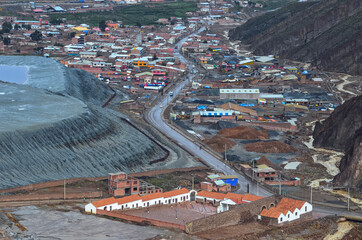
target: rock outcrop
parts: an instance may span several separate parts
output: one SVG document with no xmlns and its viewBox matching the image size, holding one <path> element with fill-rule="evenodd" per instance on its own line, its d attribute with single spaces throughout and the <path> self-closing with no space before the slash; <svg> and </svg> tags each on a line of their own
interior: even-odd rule
<svg viewBox="0 0 362 240">
<path fill-rule="evenodd" d="M 313 135 L 314 139 L 313 145 L 316 147 L 326 148 L 345 152 L 345 156 L 342 159 L 339 167 L 341 172 L 334 178 L 334 183 L 339 186 L 362 187 L 362 116 L 362 94 L 361 96 L 355 97 L 347 101 L 343 104 L 335 109 L 331 116 L 321 123 L 319 122 L 316 123 Z"/>
<path fill-rule="evenodd" d="M 307 62 L 311 62 L 322 69 L 358 75 L 362 74 L 362 53 L 360 50 L 362 47 L 362 41 L 360 40 L 362 36 L 362 4 L 360 0 L 321 0 L 295 3 L 277 10 L 249 20 L 245 24 L 230 31 L 229 35 L 232 40 L 240 40 L 245 44 L 249 44 L 256 55 L 266 55 L 273 54 L 283 58 Z"/>
</svg>

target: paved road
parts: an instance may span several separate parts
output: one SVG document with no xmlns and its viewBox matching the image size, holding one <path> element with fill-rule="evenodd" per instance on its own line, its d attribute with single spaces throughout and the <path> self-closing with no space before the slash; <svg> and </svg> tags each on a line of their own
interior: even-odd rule
<svg viewBox="0 0 362 240">
<path fill-rule="evenodd" d="M 206 163 L 212 168 L 223 171 L 225 174 L 232 175 L 237 175 L 239 180 L 240 187 L 237 191 L 237 193 L 245 193 L 247 190 L 247 184 L 249 184 L 249 193 L 262 196 L 270 196 L 273 194 L 268 191 L 257 186 L 256 184 L 252 183 L 242 175 L 223 163 L 218 159 L 212 155 L 208 152 L 202 149 L 192 141 L 188 139 L 181 134 L 170 127 L 162 120 L 162 113 L 163 107 L 172 99 L 166 93 L 161 100 L 147 113 L 147 118 L 150 123 L 160 131 L 170 138 L 174 140 L 182 147 L 186 149 L 193 154 L 198 157 Z M 179 57 L 181 61 L 186 63 L 188 68 L 192 72 L 188 74 L 186 78 L 192 80 L 195 76 L 194 71 L 198 71 L 197 70 L 193 63 L 184 58 L 179 52 L 182 45 L 187 39 L 189 36 L 177 43 L 177 48 L 175 56 Z M 176 95 L 184 88 L 188 81 L 181 81 L 173 90 L 174 94 Z M 205 30 L 203 27 L 198 32 L 198 33 Z"/>
<path fill-rule="evenodd" d="M 201 148 L 192 141 L 187 138 L 166 124 L 162 119 L 162 113 L 163 107 L 170 103 L 171 97 L 165 94 L 157 104 L 153 108 L 148 111 L 147 116 L 149 122 L 160 131 L 170 138 L 174 140 L 182 147 L 201 159 L 210 167 L 222 171 L 226 174 L 231 175 L 237 175 L 239 180 L 240 188 L 235 193 L 246 193 L 247 189 L 247 184 L 249 184 L 249 193 L 266 197 L 274 194 L 265 189 L 259 187 L 254 183 L 251 182 L 233 169 L 226 165 L 217 158 Z M 338 215 L 343 215 L 348 214 L 361 216 L 361 213 L 353 212 L 349 212 L 346 210 L 327 207 L 323 207 L 314 205 L 314 212 L 320 215 L 320 217 L 337 214 Z M 183 43 L 187 40 L 188 36 L 177 43 L 177 52 L 175 52 L 175 56 L 179 57 L 181 61 L 186 63 L 187 67 L 190 71 L 186 78 L 191 80 L 197 75 L 191 72 L 198 70 L 193 63 L 184 58 L 179 52 Z M 174 95 L 176 95 L 184 88 L 188 81 L 181 81 L 174 89 Z M 199 32 L 204 31 L 203 27 Z"/>
</svg>

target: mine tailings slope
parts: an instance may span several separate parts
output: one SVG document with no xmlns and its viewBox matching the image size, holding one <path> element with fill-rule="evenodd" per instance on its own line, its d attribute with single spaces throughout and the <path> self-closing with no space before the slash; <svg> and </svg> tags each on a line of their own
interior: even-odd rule
<svg viewBox="0 0 362 240">
<path fill-rule="evenodd" d="M 284 58 L 307 62 L 311 62 L 320 68 L 336 72 L 343 72 L 358 75 L 362 74 L 362 55 L 360 50 L 362 47 L 362 1 L 358 0 L 323 0 L 319 1 L 298 2 L 249 20 L 245 24 L 230 31 L 229 35 L 232 40 L 240 40 L 245 44 L 249 45 L 256 55 L 266 55 L 273 54 Z"/>
<path fill-rule="evenodd" d="M 112 98 L 114 103 L 128 98 L 127 94 L 119 90 L 116 97 L 114 91 L 87 72 L 80 70 L 66 68 L 61 64 L 51 59 L 36 57 L 20 57 L 0 57 L 0 62 L 6 62 L 10 65 L 25 66 L 29 68 L 29 84 L 20 85 L 0 82 L 1 93 L 0 98 L 1 107 L 0 126 L 4 126 L 8 119 L 25 119 L 23 122 L 16 121 L 17 125 L 5 129 L 0 128 L 0 189 L 66 178 L 104 176 L 111 172 L 123 171 L 128 172 L 142 171 L 151 169 L 150 162 L 164 158 L 166 153 L 164 148 L 128 123 L 119 119 L 125 116 L 110 109 L 100 107 Z M 69 116 L 69 102 L 78 108 Z M 26 119 L 32 120 L 33 125 L 25 125 Z M 52 115 L 60 117 L 48 119 L 50 110 Z M 50 70 L 45 68 L 51 66 Z M 54 102 L 58 105 L 50 104 Z M 38 114 L 34 114 L 35 109 Z"/>
<path fill-rule="evenodd" d="M 342 159 L 340 165 L 340 173 L 334 179 L 334 183 L 338 186 L 362 187 L 362 160 L 361 162 L 362 154 L 362 94 L 361 96 L 355 97 L 347 101 L 343 104 L 335 109 L 335 110 L 323 123 L 317 122 L 313 134 L 314 140 L 313 145 L 316 147 L 321 147 L 345 152 L 345 155 Z"/>
</svg>

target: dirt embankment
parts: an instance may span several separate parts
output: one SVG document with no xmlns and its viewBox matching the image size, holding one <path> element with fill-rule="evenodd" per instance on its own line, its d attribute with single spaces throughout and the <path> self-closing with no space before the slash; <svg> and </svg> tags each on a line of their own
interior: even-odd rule
<svg viewBox="0 0 362 240">
<path fill-rule="evenodd" d="M 262 157 L 257 160 L 257 164 L 260 165 L 264 164 L 270 167 L 276 168 L 278 167 L 267 158 L 263 155 Z"/>
<path fill-rule="evenodd" d="M 241 126 L 237 126 L 239 127 L 221 129 L 218 134 L 222 135 L 225 137 L 237 139 L 243 139 L 252 140 L 256 139 L 265 140 L 269 139 L 268 131 L 264 130 L 259 130 L 249 127 Z"/>
<path fill-rule="evenodd" d="M 236 143 L 229 139 L 219 135 L 217 135 L 213 137 L 213 138 L 205 140 L 204 142 L 210 146 L 211 148 L 220 153 L 224 152 L 225 150 L 225 144 L 226 146 L 226 150 L 227 150 L 233 147 Z"/>
<path fill-rule="evenodd" d="M 245 145 L 245 149 L 250 152 L 269 153 L 283 153 L 296 152 L 296 149 L 293 147 L 285 143 L 277 141 L 264 142 L 260 141 L 261 142 L 250 143 Z"/>
</svg>

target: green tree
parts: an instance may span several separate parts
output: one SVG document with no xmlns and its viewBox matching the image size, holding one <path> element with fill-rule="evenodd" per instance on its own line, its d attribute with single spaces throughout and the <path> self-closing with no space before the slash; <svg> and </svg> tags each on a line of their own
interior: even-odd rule
<svg viewBox="0 0 362 240">
<path fill-rule="evenodd" d="M 106 22 L 104 21 L 106 20 L 101 20 L 99 23 L 99 28 L 100 28 L 102 32 L 104 32 L 107 26 Z"/>
<path fill-rule="evenodd" d="M 11 42 L 10 38 L 6 37 L 2 39 L 4 40 L 3 41 L 4 45 L 9 45 Z"/>
<path fill-rule="evenodd" d="M 5 22 L 2 24 L 2 28 L 3 32 L 8 33 L 12 30 L 12 24 L 9 22 Z"/>
<path fill-rule="evenodd" d="M 41 32 L 40 32 L 37 30 L 35 30 L 30 36 L 33 41 L 40 41 L 42 39 L 42 35 Z"/>
<path fill-rule="evenodd" d="M 76 33 L 77 32 L 72 32 L 70 33 L 69 34 L 70 39 L 71 38 L 75 37 Z"/>
<path fill-rule="evenodd" d="M 16 25 L 15 23 L 14 30 L 16 30 L 16 31 L 20 29 L 20 27 L 17 23 Z"/>
<path fill-rule="evenodd" d="M 28 31 L 29 30 L 31 29 L 31 25 L 27 24 L 29 25 L 25 25 L 25 27 Z"/>
</svg>

